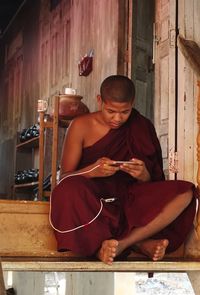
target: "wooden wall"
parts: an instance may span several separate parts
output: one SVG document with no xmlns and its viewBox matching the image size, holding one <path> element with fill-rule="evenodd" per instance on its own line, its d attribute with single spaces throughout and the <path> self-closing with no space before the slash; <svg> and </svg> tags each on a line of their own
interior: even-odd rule
<svg viewBox="0 0 200 295">
<path fill-rule="evenodd" d="M 100 83 L 106 76 L 117 72 L 118 50 L 118 0 L 105 1 L 89 0 L 84 1 L 78 0 L 69 1 L 63 0 L 51 13 L 48 8 L 48 1 L 44 0 L 42 4 L 40 24 L 40 67 L 39 71 L 40 77 L 40 98 L 48 98 L 59 91 L 62 93 L 64 87 L 72 87 L 77 89 L 78 94 L 82 95 L 85 103 L 89 106 L 90 110 L 96 110 L 96 95 L 98 94 Z M 94 52 L 93 72 L 87 77 L 79 76 L 78 63 L 81 58 L 91 50 L 95 51 Z"/>
<path fill-rule="evenodd" d="M 35 0 L 33 8 L 31 5 L 31 1 L 27 1 L 19 13 L 17 17 L 0 40 L 1 55 L 0 76 L 0 155 L 1 166 L 0 173 L 0 194 L 2 198 L 10 196 L 11 186 L 13 182 L 15 165 L 15 148 L 17 131 L 21 131 L 24 128 L 28 127 L 34 123 L 36 119 L 36 115 L 35 111 L 36 105 L 36 99 L 39 94 L 38 77 L 38 69 L 37 64 L 38 60 L 39 38 L 39 25 L 38 23 L 40 2 Z"/>
<path fill-rule="evenodd" d="M 154 54 L 155 58 L 155 82 L 154 105 L 155 120 L 154 123 L 162 145 L 164 167 L 170 179 L 176 178 L 196 182 L 197 164 L 196 138 L 197 134 L 197 78 L 188 61 L 184 57 L 179 48 L 176 48 L 176 29 L 184 38 L 196 41 L 200 46 L 200 2 L 195 0 L 190 1 L 184 0 L 167 0 L 163 1 L 157 0 L 156 5 L 155 46 Z M 177 155 L 173 153 L 177 150 Z"/>
<path fill-rule="evenodd" d="M 0 197 L 8 197 L 14 174 L 15 152 L 16 134 L 22 130 L 37 122 L 37 99 L 45 99 L 49 101 L 49 111 L 51 111 L 53 95 L 63 91 L 64 87 L 70 86 L 76 88 L 78 93 L 83 96 L 83 100 L 92 112 L 97 108 L 96 99 L 102 79 L 110 74 L 121 73 L 127 73 L 128 60 L 125 60 L 125 52 L 132 36 L 127 26 L 128 22 L 128 5 L 133 1 L 123 0 L 60 0 L 54 9 L 50 9 L 50 0 L 35 0 L 33 6 L 33 1 L 27 0 L 6 32 L 0 40 L 0 159 L 1 163 L 0 176 Z M 197 128 L 196 115 L 197 79 L 189 64 L 179 50 L 178 55 L 178 163 L 179 167 L 178 178 L 196 181 L 197 160 L 196 155 L 196 140 Z M 179 31 L 185 38 L 194 40 L 200 45 L 200 17 L 199 19 L 200 5 L 199 1 L 178 0 L 178 13 Z M 78 67 L 79 59 L 91 50 L 94 50 L 93 70 L 88 77 L 79 76 Z M 155 72 L 155 81 L 159 78 Z M 128 71 L 129 75 L 131 71 L 130 65 Z M 175 0 L 169 0 L 173 4 Z M 153 101 L 156 101 L 156 93 Z M 156 118 L 154 123 L 158 125 Z M 129 8 L 129 18 L 131 13 Z"/>
<path fill-rule="evenodd" d="M 127 1 L 117 0 L 60 0 L 54 9 L 50 9 L 50 0 L 34 0 L 34 6 L 32 0 L 27 0 L 22 8 L 0 41 L 0 50 L 1 54 L 0 63 L 0 156 L 5 158 L 0 170 L 0 195 L 9 195 L 14 171 L 16 132 L 28 127 L 37 122 L 37 99 L 45 99 L 49 101 L 49 112 L 52 107 L 52 97 L 57 93 L 62 93 L 65 87 L 72 87 L 77 89 L 78 94 L 83 95 L 83 100 L 92 112 L 96 107 L 96 96 L 99 92 L 100 82 L 109 74 L 124 73 L 124 51 L 126 46 L 124 33 L 126 16 Z M 86 55 L 90 50 L 94 50 L 93 70 L 88 77 L 79 76 L 78 63 L 82 56 Z"/>
<path fill-rule="evenodd" d="M 185 179 L 196 182 L 197 164 L 197 151 L 196 147 L 197 125 L 197 97 L 198 93 L 197 82 L 197 77 L 188 61 L 184 57 L 179 49 L 178 58 L 179 63 L 178 74 L 179 79 L 178 82 L 178 135 L 179 133 L 178 142 L 179 168 L 178 179 Z M 183 0 L 178 0 L 179 8 L 179 33 L 187 39 L 195 41 L 200 47 L 200 1 L 191 0 L 191 1 Z"/>
</svg>

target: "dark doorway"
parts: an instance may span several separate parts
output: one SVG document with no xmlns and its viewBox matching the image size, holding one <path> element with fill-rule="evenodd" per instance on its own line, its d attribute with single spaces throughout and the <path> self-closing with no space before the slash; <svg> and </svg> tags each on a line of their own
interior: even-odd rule
<svg viewBox="0 0 200 295">
<path fill-rule="evenodd" d="M 136 88 L 136 102 L 135 106 L 141 113 L 149 118 L 153 121 L 153 107 L 154 85 L 154 66 L 152 61 L 153 59 L 153 25 L 154 21 L 155 7 L 154 0 L 133 0 L 133 31 L 132 58 L 132 79 L 134 80 Z"/>
</svg>

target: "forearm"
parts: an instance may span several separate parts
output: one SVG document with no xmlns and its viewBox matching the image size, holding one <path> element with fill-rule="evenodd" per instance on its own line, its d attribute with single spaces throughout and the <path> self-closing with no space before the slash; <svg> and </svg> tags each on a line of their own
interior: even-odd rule
<svg viewBox="0 0 200 295">
<path fill-rule="evenodd" d="M 93 165 L 90 165 L 81 169 L 73 171 L 66 171 L 66 172 L 61 170 L 60 180 L 66 177 L 76 175 L 83 175 L 85 177 L 90 178 L 95 177 L 95 171 L 94 173 L 95 169 L 100 165 L 96 165 L 92 164 Z"/>
</svg>

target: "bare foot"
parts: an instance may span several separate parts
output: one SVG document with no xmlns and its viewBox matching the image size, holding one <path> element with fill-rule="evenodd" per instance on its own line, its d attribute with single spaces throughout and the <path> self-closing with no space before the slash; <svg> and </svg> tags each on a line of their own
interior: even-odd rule
<svg viewBox="0 0 200 295">
<path fill-rule="evenodd" d="M 97 257 L 103 262 L 109 265 L 111 265 L 114 259 L 119 253 L 119 248 L 118 250 L 119 242 L 117 240 L 111 239 L 112 240 L 107 240 L 103 241 L 102 245 L 100 249 L 97 254 Z"/>
<path fill-rule="evenodd" d="M 166 249 L 169 243 L 170 242 L 166 239 L 158 240 L 147 239 L 149 240 L 145 240 L 137 244 L 137 246 L 141 252 L 149 257 L 154 261 L 157 261 L 162 260 L 165 254 Z"/>
</svg>

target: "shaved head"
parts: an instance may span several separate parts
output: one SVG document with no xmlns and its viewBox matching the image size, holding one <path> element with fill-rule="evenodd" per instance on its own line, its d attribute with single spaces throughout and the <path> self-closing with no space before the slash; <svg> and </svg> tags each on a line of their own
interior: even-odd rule
<svg viewBox="0 0 200 295">
<path fill-rule="evenodd" d="M 102 100 L 104 101 L 108 100 L 118 102 L 131 102 L 134 100 L 135 96 L 135 87 L 133 82 L 128 77 L 120 75 L 114 75 L 107 77 L 102 83 L 100 88 L 100 92 Z"/>
</svg>

